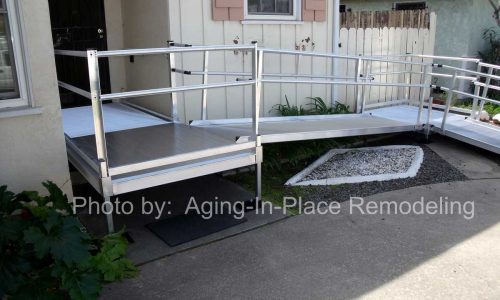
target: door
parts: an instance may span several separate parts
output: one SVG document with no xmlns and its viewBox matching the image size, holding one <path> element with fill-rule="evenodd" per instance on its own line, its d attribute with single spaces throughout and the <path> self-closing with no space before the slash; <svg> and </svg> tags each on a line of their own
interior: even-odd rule
<svg viewBox="0 0 500 300">
<path fill-rule="evenodd" d="M 54 49 L 63 50 L 76 50 L 85 51 L 89 49 L 94 49 L 102 51 L 107 49 L 107 44 L 104 5 L 104 0 L 49 0 L 53 41 Z M 56 64 L 58 80 L 76 86 L 89 92 L 89 81 L 87 60 L 83 58 L 62 56 L 56 55 Z M 90 105 L 90 100 L 64 89 L 60 88 L 61 104 L 63 108 Z M 100 59 L 99 63 L 102 94 L 111 92 L 110 84 L 109 65 L 108 59 Z"/>
</svg>

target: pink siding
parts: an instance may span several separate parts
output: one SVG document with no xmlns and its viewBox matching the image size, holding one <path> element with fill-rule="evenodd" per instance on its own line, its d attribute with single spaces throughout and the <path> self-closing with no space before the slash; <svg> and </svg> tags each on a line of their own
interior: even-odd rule
<svg viewBox="0 0 500 300">
<path fill-rule="evenodd" d="M 213 19 L 217 21 L 232 20 L 239 21 L 244 19 L 244 0 L 213 0 Z"/>
</svg>

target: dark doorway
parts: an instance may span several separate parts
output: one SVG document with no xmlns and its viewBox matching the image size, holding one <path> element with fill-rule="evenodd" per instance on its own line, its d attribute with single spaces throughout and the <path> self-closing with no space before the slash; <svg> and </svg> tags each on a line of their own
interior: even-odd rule
<svg viewBox="0 0 500 300">
<path fill-rule="evenodd" d="M 54 49 L 63 50 L 78 50 L 85 51 L 89 49 L 103 50 L 107 50 L 107 45 L 104 4 L 103 0 L 49 0 L 53 41 Z M 89 92 L 89 82 L 87 60 L 83 58 L 68 57 L 56 55 L 55 59 L 56 63 L 58 80 L 76 86 Z M 61 103 L 62 107 L 65 108 L 89 105 L 90 100 L 62 88 L 60 89 Z M 99 65 L 100 69 L 101 85 L 102 93 L 110 93 L 111 88 L 110 86 L 109 63 L 108 59 L 100 59 Z"/>
</svg>

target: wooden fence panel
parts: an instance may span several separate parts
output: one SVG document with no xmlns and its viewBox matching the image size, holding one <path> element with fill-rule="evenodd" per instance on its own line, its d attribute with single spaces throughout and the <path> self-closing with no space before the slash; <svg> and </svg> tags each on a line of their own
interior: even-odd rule
<svg viewBox="0 0 500 300">
<path fill-rule="evenodd" d="M 399 28 L 429 28 L 430 26 L 431 13 L 426 10 L 408 10 L 404 11 L 358 11 L 341 13 L 341 27 L 349 28 L 381 28 L 385 27 L 392 28 L 390 27 Z"/>
</svg>

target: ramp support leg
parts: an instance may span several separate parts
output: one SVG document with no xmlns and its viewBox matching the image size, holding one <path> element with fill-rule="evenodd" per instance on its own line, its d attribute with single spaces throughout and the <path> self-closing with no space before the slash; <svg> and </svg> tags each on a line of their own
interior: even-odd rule
<svg viewBox="0 0 500 300">
<path fill-rule="evenodd" d="M 105 212 L 106 216 L 108 231 L 108 233 L 112 233 L 115 231 L 113 217 L 113 209 L 112 205 L 111 198 L 110 196 L 105 196 L 104 199 L 104 203 L 106 208 Z"/>
<path fill-rule="evenodd" d="M 256 152 L 256 193 L 255 197 L 256 199 L 256 203 L 258 206 L 258 202 L 262 200 L 262 170 L 263 152 L 263 148 L 261 144 L 261 137 L 260 134 L 257 138 L 256 145 L 257 143 Z"/>
</svg>

